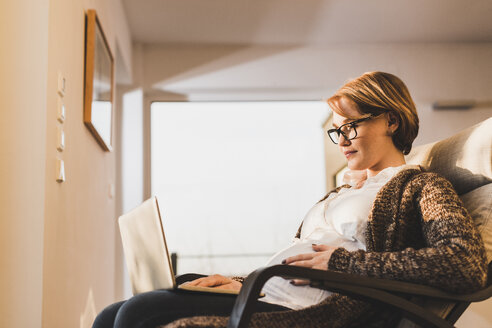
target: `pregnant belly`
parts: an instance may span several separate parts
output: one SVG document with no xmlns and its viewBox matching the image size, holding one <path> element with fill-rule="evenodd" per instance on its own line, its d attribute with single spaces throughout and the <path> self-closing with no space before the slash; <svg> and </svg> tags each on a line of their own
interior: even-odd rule
<svg viewBox="0 0 492 328">
<path fill-rule="evenodd" d="M 332 294 L 330 292 L 308 286 L 295 286 L 290 284 L 290 280 L 279 277 L 272 277 L 264 286 L 262 291 L 266 296 L 260 300 L 264 302 L 281 305 L 296 310 L 317 304 Z M 268 266 L 279 264 L 286 258 L 292 256 L 300 254 L 313 253 L 311 242 L 297 242 L 274 255 L 266 264 Z"/>
</svg>

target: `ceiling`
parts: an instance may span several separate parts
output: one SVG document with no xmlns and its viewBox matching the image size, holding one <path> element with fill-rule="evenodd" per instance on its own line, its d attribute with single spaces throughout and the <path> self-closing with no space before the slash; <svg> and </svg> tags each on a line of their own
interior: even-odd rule
<svg viewBox="0 0 492 328">
<path fill-rule="evenodd" d="M 291 0 L 122 0 L 125 9 L 133 40 L 144 43 L 201 43 L 224 44 L 322 45 L 349 43 L 478 42 L 492 42 L 492 0 L 486 0 Z"/>
</svg>

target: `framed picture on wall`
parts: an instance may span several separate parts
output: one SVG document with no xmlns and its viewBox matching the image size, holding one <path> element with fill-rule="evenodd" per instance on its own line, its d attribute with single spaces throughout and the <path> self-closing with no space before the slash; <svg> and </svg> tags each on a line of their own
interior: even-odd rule
<svg viewBox="0 0 492 328">
<path fill-rule="evenodd" d="M 85 72 L 84 95 L 84 122 L 102 148 L 106 151 L 112 151 L 113 110 L 114 98 L 113 94 L 114 90 L 114 61 L 110 48 L 95 10 L 88 10 L 86 15 L 85 36 Z"/>
</svg>

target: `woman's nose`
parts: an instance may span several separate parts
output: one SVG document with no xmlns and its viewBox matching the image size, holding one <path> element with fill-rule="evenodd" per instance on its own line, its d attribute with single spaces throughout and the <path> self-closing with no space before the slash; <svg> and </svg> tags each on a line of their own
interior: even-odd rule
<svg viewBox="0 0 492 328">
<path fill-rule="evenodd" d="M 350 145 L 351 141 L 346 138 L 344 134 L 340 134 L 339 139 L 339 145 L 342 146 Z"/>
</svg>

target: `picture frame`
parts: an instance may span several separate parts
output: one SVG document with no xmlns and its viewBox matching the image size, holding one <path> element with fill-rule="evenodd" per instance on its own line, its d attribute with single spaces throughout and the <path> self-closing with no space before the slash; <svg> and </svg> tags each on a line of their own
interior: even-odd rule
<svg viewBox="0 0 492 328">
<path fill-rule="evenodd" d="M 87 11 L 85 23 L 85 56 L 84 79 L 84 122 L 104 151 L 112 151 L 113 118 L 114 96 L 114 58 L 104 33 L 96 11 L 91 9 Z"/>
</svg>

